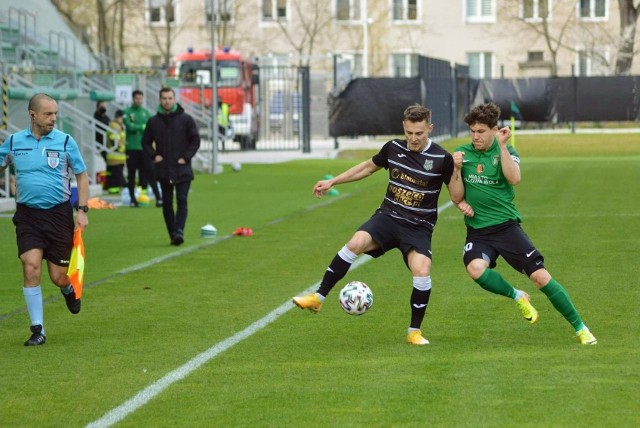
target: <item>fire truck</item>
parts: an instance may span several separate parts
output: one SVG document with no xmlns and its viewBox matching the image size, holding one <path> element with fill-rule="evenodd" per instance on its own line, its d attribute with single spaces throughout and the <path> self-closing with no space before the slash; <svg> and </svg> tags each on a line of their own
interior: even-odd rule
<svg viewBox="0 0 640 428">
<path fill-rule="evenodd" d="M 215 58 L 217 69 L 218 102 L 226 103 L 229 108 L 229 120 L 233 128 L 234 136 L 234 141 L 239 142 L 242 149 L 254 149 L 259 135 L 259 113 L 258 104 L 259 92 L 258 88 L 259 78 L 257 65 L 237 51 L 225 48 L 216 50 Z M 190 49 L 186 52 L 176 55 L 172 69 L 172 75 L 180 80 L 180 99 L 182 103 L 189 102 L 211 110 L 212 99 L 211 84 L 211 75 L 212 63 L 210 50 L 194 50 Z"/>
</svg>

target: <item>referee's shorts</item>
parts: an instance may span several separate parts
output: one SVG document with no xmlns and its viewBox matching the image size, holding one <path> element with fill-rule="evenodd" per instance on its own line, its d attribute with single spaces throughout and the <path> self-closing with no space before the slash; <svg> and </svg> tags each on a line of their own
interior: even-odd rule
<svg viewBox="0 0 640 428">
<path fill-rule="evenodd" d="M 29 250 L 38 249 L 43 249 L 43 258 L 56 265 L 65 267 L 69 265 L 70 256 L 73 245 L 74 223 L 72 204 L 68 201 L 47 209 L 40 209 L 32 208 L 20 203 L 16 204 L 16 211 L 13 217 L 13 222 L 16 228 L 16 234 L 18 249 L 18 257 Z"/>
</svg>

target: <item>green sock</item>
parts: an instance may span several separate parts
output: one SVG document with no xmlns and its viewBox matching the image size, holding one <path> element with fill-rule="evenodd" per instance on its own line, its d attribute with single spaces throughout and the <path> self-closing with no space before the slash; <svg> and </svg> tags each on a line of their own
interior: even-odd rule
<svg viewBox="0 0 640 428">
<path fill-rule="evenodd" d="M 557 311 L 561 313 L 566 320 L 573 326 L 576 331 L 578 331 L 584 327 L 583 322 L 568 294 L 561 284 L 552 278 L 548 284 L 540 289 L 547 297 Z"/>
<path fill-rule="evenodd" d="M 478 284 L 484 289 L 490 292 L 512 298 L 512 299 L 516 297 L 516 290 L 505 280 L 501 276 L 501 275 L 491 269 L 486 269 L 482 275 L 474 281 Z"/>
</svg>

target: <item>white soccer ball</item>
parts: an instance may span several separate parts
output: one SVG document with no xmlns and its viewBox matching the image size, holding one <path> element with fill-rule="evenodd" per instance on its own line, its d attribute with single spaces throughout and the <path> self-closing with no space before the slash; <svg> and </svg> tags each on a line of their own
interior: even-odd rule
<svg viewBox="0 0 640 428">
<path fill-rule="evenodd" d="M 236 161 L 231 164 L 231 167 L 234 172 L 240 172 L 242 168 L 242 167 L 241 163 Z"/>
<path fill-rule="evenodd" d="M 364 282 L 358 281 L 351 281 L 343 287 L 339 294 L 339 302 L 344 311 L 351 315 L 361 315 L 368 311 L 373 306 L 373 294 L 371 289 Z"/>
</svg>

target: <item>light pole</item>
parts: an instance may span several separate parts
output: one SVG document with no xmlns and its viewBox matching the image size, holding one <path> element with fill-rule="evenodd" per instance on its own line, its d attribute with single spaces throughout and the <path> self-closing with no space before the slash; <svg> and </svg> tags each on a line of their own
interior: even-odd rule
<svg viewBox="0 0 640 428">
<path fill-rule="evenodd" d="M 368 77 L 368 68 L 369 56 L 368 54 L 369 50 L 368 43 L 369 45 L 368 36 L 368 26 L 369 22 L 368 14 L 368 10 L 367 6 L 368 0 L 362 0 L 362 4 L 361 6 L 363 17 L 362 21 L 363 23 L 363 45 L 364 43 L 363 52 L 363 77 Z"/>
<path fill-rule="evenodd" d="M 210 28 L 211 32 L 211 88 L 212 94 L 211 98 L 212 102 L 211 109 L 210 131 L 209 134 L 212 139 L 212 145 L 210 173 L 217 174 L 223 172 L 218 162 L 218 141 L 219 137 L 218 120 L 218 109 L 217 78 L 217 65 L 215 56 L 216 54 L 216 17 L 215 0 L 209 0 L 211 13 L 211 24 Z"/>
</svg>

